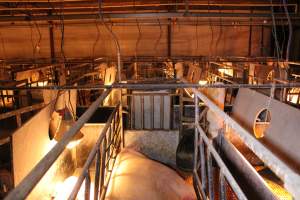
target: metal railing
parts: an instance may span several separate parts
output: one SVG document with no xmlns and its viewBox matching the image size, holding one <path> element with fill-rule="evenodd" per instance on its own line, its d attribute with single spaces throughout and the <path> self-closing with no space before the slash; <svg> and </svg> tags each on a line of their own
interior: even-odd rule
<svg viewBox="0 0 300 200">
<path fill-rule="evenodd" d="M 236 121 L 227 114 L 222 110 L 207 97 L 202 93 L 196 89 L 192 88 L 195 98 L 195 104 L 197 104 L 200 99 L 210 110 L 216 114 L 223 120 L 225 124 L 231 127 L 234 132 L 241 140 L 257 157 L 263 161 L 266 166 L 270 168 L 274 173 L 284 184 L 284 188 L 292 195 L 294 199 L 300 199 L 300 193 L 299 189 L 300 181 L 300 175 L 287 165 L 284 161 L 279 158 L 270 150 L 262 144 L 255 138 L 243 127 Z M 199 139 L 195 137 L 195 154 L 194 160 L 195 164 L 194 169 L 194 177 L 196 180 L 196 185 L 199 189 L 199 195 L 203 195 L 205 197 L 206 182 L 205 181 L 206 177 L 209 179 L 211 176 L 209 175 L 211 167 L 208 167 L 207 174 L 206 176 L 205 165 L 210 165 L 212 158 L 215 160 L 219 167 L 221 172 L 220 179 L 220 184 L 222 188 L 224 177 L 225 177 L 228 183 L 237 196 L 241 194 L 238 187 L 236 187 L 236 183 L 232 177 L 228 172 L 228 170 L 220 158 L 218 154 L 215 150 L 211 142 L 205 134 L 201 127 L 199 126 L 199 122 L 198 114 L 196 114 L 195 125 L 195 136 L 199 135 Z M 197 161 L 198 151 L 200 151 L 200 160 L 201 180 L 200 179 L 197 170 Z M 208 152 L 206 156 L 204 155 L 205 149 L 207 153 Z M 197 109 L 195 113 L 199 113 Z M 206 160 L 202 161 L 201 160 L 206 158 Z M 209 195 L 212 194 L 208 192 Z M 243 196 L 239 196 L 242 197 L 243 200 Z"/>
<path fill-rule="evenodd" d="M 194 184 L 195 190 L 199 199 L 215 199 L 216 192 L 221 200 L 226 199 L 226 189 L 228 184 L 234 193 L 238 199 L 247 199 L 245 195 L 227 167 L 218 153 L 212 144 L 211 140 L 209 140 L 204 131 L 199 124 L 199 107 L 197 106 L 199 103 L 199 97 L 195 94 L 195 129 L 194 152 L 194 167 L 193 172 Z M 219 175 L 217 183 L 219 188 L 219 192 L 214 191 L 215 180 L 213 173 L 213 160 L 216 163 L 219 171 Z M 200 167 L 200 177 L 199 173 L 198 166 Z M 198 165 L 198 160 L 200 161 L 200 165 Z"/>
<path fill-rule="evenodd" d="M 172 116 L 173 111 L 172 102 L 172 97 L 180 95 L 168 92 L 145 92 L 141 91 L 141 92 L 129 94 L 124 94 L 128 101 L 129 113 L 129 128 L 135 130 L 142 130 L 149 129 L 147 130 L 164 129 L 172 129 L 173 125 L 172 124 L 173 119 Z M 160 109 L 158 111 L 155 107 Z M 139 116 L 141 117 L 137 117 L 137 113 Z M 167 110 L 169 112 L 164 112 Z M 158 120 L 159 117 L 159 122 Z"/>
<path fill-rule="evenodd" d="M 16 188 L 9 193 L 5 199 L 8 200 L 14 200 L 25 199 L 35 187 L 42 178 L 45 175 L 52 165 L 58 158 L 64 150 L 69 142 L 71 141 L 74 136 L 81 128 L 90 118 L 99 106 L 107 96 L 111 90 L 107 90 L 102 93 L 102 95 L 97 98 L 85 112 L 67 132 L 66 132 L 58 143 L 41 159 L 29 173 L 17 186 Z"/>
<path fill-rule="evenodd" d="M 124 140 L 122 126 L 122 108 L 119 103 L 113 111 L 110 116 L 104 127 L 101 131 L 101 133 L 96 143 L 89 154 L 82 171 L 68 199 L 72 200 L 76 199 L 76 197 L 85 180 L 85 199 L 90 199 L 91 195 L 90 193 L 91 183 L 91 175 L 90 170 L 93 166 L 95 162 L 94 190 L 94 200 L 100 199 L 104 199 L 106 194 L 107 189 L 117 155 L 119 151 L 122 143 L 124 146 Z"/>
</svg>

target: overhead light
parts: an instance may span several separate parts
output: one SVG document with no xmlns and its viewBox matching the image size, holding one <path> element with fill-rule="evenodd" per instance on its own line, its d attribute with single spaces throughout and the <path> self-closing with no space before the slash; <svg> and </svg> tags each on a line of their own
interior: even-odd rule
<svg viewBox="0 0 300 200">
<path fill-rule="evenodd" d="M 63 135 L 75 124 L 75 120 L 73 118 L 71 113 L 67 107 L 64 108 L 64 109 L 56 111 L 58 114 L 59 120 L 56 120 L 56 123 L 57 122 L 55 130 L 54 130 L 50 128 L 50 139 L 53 139 L 58 142 L 62 139 Z M 78 131 L 73 137 L 72 139 L 67 146 L 68 149 L 70 149 L 78 145 L 82 139 L 84 135 L 83 134 L 81 131 Z M 55 119 L 50 119 L 54 121 L 55 121 Z"/>
<path fill-rule="evenodd" d="M 206 80 L 199 80 L 198 84 L 201 85 L 206 85 L 208 81 Z"/>
</svg>

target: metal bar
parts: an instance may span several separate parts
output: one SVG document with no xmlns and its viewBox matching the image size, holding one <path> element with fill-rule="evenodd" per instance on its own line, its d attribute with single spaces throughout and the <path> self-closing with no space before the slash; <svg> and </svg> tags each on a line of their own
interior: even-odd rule
<svg viewBox="0 0 300 200">
<path fill-rule="evenodd" d="M 222 200 L 226 200 L 226 191 L 225 178 L 223 174 L 222 170 L 220 170 L 219 175 L 219 182 L 220 192 L 219 199 Z"/>
<path fill-rule="evenodd" d="M 150 114 L 150 125 L 151 123 L 150 128 L 153 129 L 154 129 L 154 117 L 155 119 L 154 110 L 154 95 L 151 95 L 149 101 L 150 99 L 150 111 L 151 109 Z"/>
<path fill-rule="evenodd" d="M 201 196 L 203 200 L 206 199 L 205 190 L 204 192 L 203 187 L 198 175 L 197 171 L 193 171 L 193 175 L 194 181 L 195 181 L 197 186 L 198 186 L 200 187 L 196 189 L 199 189 L 200 193 Z"/>
<path fill-rule="evenodd" d="M 51 59 L 51 63 L 55 63 L 55 51 L 54 36 L 53 28 L 53 24 L 50 20 L 49 25 L 49 35 L 50 49 L 51 55 L 50 53 Z"/>
<path fill-rule="evenodd" d="M 160 129 L 163 129 L 164 125 L 163 119 L 164 119 L 163 103 L 163 98 L 165 97 L 161 96 L 160 97 Z"/>
<path fill-rule="evenodd" d="M 258 199 L 264 199 L 273 200 L 277 199 L 277 198 L 268 187 L 263 179 L 253 167 L 236 148 L 225 137 L 222 133 L 217 136 L 219 137 L 216 141 L 218 142 L 217 146 L 219 147 L 224 156 L 230 163 L 232 167 L 238 170 L 234 172 L 239 174 L 238 176 L 244 180 L 246 180 L 242 182 L 249 187 L 251 187 L 251 191 L 255 192 Z"/>
<path fill-rule="evenodd" d="M 144 129 L 144 96 L 140 96 L 141 108 L 141 129 Z"/>
<path fill-rule="evenodd" d="M 54 86 L 32 87 L 22 87 L 0 86 L 0 90 L 68 90 L 72 89 L 77 90 L 93 90 L 106 89 L 119 88 L 126 89 L 147 90 L 151 89 L 156 90 L 167 89 L 190 88 L 243 88 L 262 89 L 273 88 L 273 83 L 257 84 L 256 85 L 250 84 L 225 84 L 219 85 L 211 84 L 201 85 L 194 83 L 174 83 L 158 84 L 150 83 L 144 84 L 146 83 L 133 84 L 127 83 L 129 84 L 119 84 L 117 83 L 112 85 L 94 85 L 62 86 Z M 278 83 L 274 84 L 274 88 L 289 88 L 300 87 L 299 81 L 294 83 L 288 83 L 284 84 Z"/>
<path fill-rule="evenodd" d="M 215 62 L 246 62 L 244 63 L 255 62 L 284 62 L 285 60 L 272 57 L 228 57 L 230 56 L 225 57 L 221 57 L 217 56 L 213 57 L 199 56 L 173 56 L 170 58 L 166 56 L 159 56 L 161 57 L 153 56 L 141 56 L 137 57 L 129 56 L 123 56 L 122 58 L 123 62 L 131 63 L 133 62 L 162 62 L 166 61 L 170 59 L 173 61 L 192 61 L 194 60 L 200 63 Z M 112 61 L 116 61 L 115 57 L 101 56 L 102 59 L 84 58 L 74 58 L 70 57 L 63 60 L 59 58 L 55 58 L 55 64 L 57 65 L 65 63 L 66 64 L 99 64 L 105 60 Z M 10 65 L 19 65 L 26 64 L 31 65 L 35 64 L 48 65 L 52 64 L 51 59 L 45 58 L 38 58 L 36 59 L 11 59 L 5 60 L 5 64 Z M 29 69 L 34 69 L 37 67 L 33 67 Z M 77 66 L 73 66 L 74 68 L 79 67 Z M 14 70 L 17 71 L 19 70 Z"/>
<path fill-rule="evenodd" d="M 228 124 L 242 140 L 269 168 L 281 179 L 284 183 L 285 188 L 297 199 L 300 195 L 299 184 L 300 186 L 300 178 L 299 174 L 295 173 L 292 169 L 276 156 L 267 148 L 252 136 L 249 132 L 222 110 L 202 93 L 195 89 L 193 89 L 194 94 L 200 98 L 208 107 Z"/>
<path fill-rule="evenodd" d="M 252 18 L 269 19 L 272 17 L 272 13 L 235 13 L 205 12 L 191 12 L 187 13 L 183 12 L 147 12 L 143 13 L 102 13 L 104 20 L 115 19 L 122 19 L 127 18 L 125 19 L 148 18 L 181 18 L 185 17 L 212 18 L 247 18 L 251 17 Z M 62 15 L 58 14 L 53 15 L 34 15 L 30 16 L 26 15 L 22 16 L 0 16 L 0 22 L 6 22 L 29 21 L 48 21 L 61 20 Z M 91 19 L 96 19 L 100 17 L 98 13 L 93 14 L 64 14 L 64 20 L 70 20 Z M 286 15 L 282 13 L 278 14 L 277 13 L 273 16 L 277 19 L 281 19 L 286 20 Z M 291 19 L 295 20 L 300 18 L 298 14 L 290 14 Z"/>
<path fill-rule="evenodd" d="M 90 188 L 91 182 L 89 169 L 87 169 L 85 180 L 85 200 L 90 200 Z"/>
<path fill-rule="evenodd" d="M 64 135 L 60 141 L 44 156 L 41 160 L 29 173 L 18 185 L 15 189 L 10 192 L 5 199 L 8 200 L 25 199 L 26 197 L 45 174 L 52 165 L 61 154 L 64 150 L 67 144 L 71 141 L 73 137 L 80 129 L 89 119 L 93 114 L 104 99 L 110 92 L 110 90 L 106 90 L 101 96 L 96 99 L 93 103 L 68 131 Z"/>
<path fill-rule="evenodd" d="M 172 55 L 172 26 L 173 25 L 169 24 L 167 26 L 167 45 L 168 43 L 167 49 L 167 53 L 168 57 L 171 57 Z M 167 20 L 171 21 L 170 19 Z"/>
<path fill-rule="evenodd" d="M 43 103 L 39 103 L 41 104 L 37 104 L 30 106 L 24 107 L 17 110 L 15 110 L 1 114 L 0 115 L 0 120 L 11 117 L 17 115 L 18 115 L 32 111 L 43 108 L 47 104 Z"/>
<path fill-rule="evenodd" d="M 193 160 L 194 160 L 193 170 L 197 172 L 198 168 L 197 160 L 198 158 L 198 140 L 199 142 L 198 135 L 199 135 L 196 125 L 194 128 L 194 156 Z M 197 124 L 198 119 L 199 115 L 198 117 L 198 111 L 199 110 L 195 109 L 195 120 Z M 198 98 L 196 97 L 194 98 L 195 106 L 195 108 L 197 104 L 198 106 Z M 202 170 L 202 166 L 201 164 L 201 168 Z M 203 182 L 202 183 L 203 185 Z"/>
<path fill-rule="evenodd" d="M 20 127 L 22 126 L 21 116 L 19 112 L 17 115 L 16 113 L 16 116 L 17 126 Z"/>
<path fill-rule="evenodd" d="M 196 126 L 199 132 L 202 137 L 205 144 L 206 144 L 207 148 L 211 153 L 211 154 L 214 158 L 220 168 L 220 169 L 228 181 L 229 184 L 237 196 L 239 200 L 244 199 L 246 200 L 247 199 L 245 195 L 235 180 L 227 167 L 224 163 L 220 156 L 211 143 L 212 142 L 208 139 L 203 130 L 199 125 L 200 124 L 196 124 Z"/>
<path fill-rule="evenodd" d="M 101 163 L 100 178 L 100 194 L 102 194 L 104 182 L 105 180 L 105 171 L 106 167 L 105 169 L 106 157 L 106 151 L 105 153 L 106 147 L 106 136 L 105 137 L 102 144 L 101 155 Z M 104 135 L 106 135 L 106 132 L 105 133 Z"/>
<path fill-rule="evenodd" d="M 200 139 L 199 143 L 200 147 L 200 158 L 201 166 L 200 164 L 201 172 L 201 179 L 202 185 L 204 192 L 206 189 L 207 181 L 206 172 L 205 155 L 205 148 L 202 135 L 200 133 Z M 197 126 L 195 126 L 195 129 L 197 129 Z M 198 133 L 198 130 L 197 131 Z"/>
<path fill-rule="evenodd" d="M 100 177 L 100 149 L 98 145 L 97 147 L 96 159 L 95 166 L 95 173 L 94 188 L 94 200 L 97 200 L 99 195 L 99 183 L 100 179 L 99 181 Z"/>
<path fill-rule="evenodd" d="M 207 152 L 207 171 L 208 187 L 208 191 L 209 199 L 215 199 L 214 190 L 214 179 L 212 163 L 212 157 L 209 150 Z"/>
</svg>

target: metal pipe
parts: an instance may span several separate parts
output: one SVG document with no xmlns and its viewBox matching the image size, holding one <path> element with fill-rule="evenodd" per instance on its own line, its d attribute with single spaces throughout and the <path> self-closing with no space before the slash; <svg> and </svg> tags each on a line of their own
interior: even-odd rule
<svg viewBox="0 0 300 200">
<path fill-rule="evenodd" d="M 116 19 L 130 19 L 143 18 L 141 19 L 150 18 L 180 18 L 189 17 L 208 18 L 206 17 L 213 18 L 248 18 L 269 19 L 273 16 L 269 13 L 230 13 L 208 12 L 210 13 L 204 12 L 199 13 L 193 12 L 186 13 L 184 12 L 147 12 L 143 13 L 103 13 L 103 17 L 105 20 Z M 0 16 L 0 22 L 7 22 L 30 21 L 52 21 L 61 19 L 62 15 L 58 14 L 52 15 L 38 15 L 26 16 L 28 15 L 20 16 Z M 78 20 L 97 19 L 99 16 L 98 12 L 94 14 L 64 14 L 64 20 Z M 274 18 L 285 20 L 286 18 L 285 14 L 275 14 Z M 290 14 L 290 19 L 296 20 L 300 18 L 299 14 Z"/>
<path fill-rule="evenodd" d="M 199 123 L 196 123 L 196 126 L 200 134 L 203 139 L 203 141 L 206 145 L 208 150 L 212 153 L 211 154 L 216 162 L 220 168 L 220 173 L 222 173 L 226 178 L 229 184 L 235 193 L 239 200 L 247 200 L 247 199 L 245 195 L 235 180 L 227 167 L 224 163 L 220 156 L 213 146 L 211 142 L 208 138 L 203 130 L 200 126 Z M 198 98 L 202 99 L 198 96 L 197 94 Z"/>
<path fill-rule="evenodd" d="M 217 144 L 225 158 L 234 166 L 237 170 L 233 170 L 237 173 L 238 173 L 237 177 L 242 178 L 243 183 L 245 183 L 246 187 L 251 187 L 251 192 L 253 192 L 256 194 L 255 198 L 264 199 L 274 200 L 277 199 L 264 182 L 263 178 L 261 177 L 251 165 L 235 147 L 225 138 L 223 134 L 219 134 L 217 140 L 216 138 Z"/>
<path fill-rule="evenodd" d="M 190 88 L 199 88 L 197 89 L 206 88 L 240 88 L 263 89 L 268 89 L 273 87 L 278 88 L 291 88 L 300 87 L 299 81 L 294 83 L 281 83 L 271 84 L 273 83 L 258 84 L 252 85 L 254 84 L 228 84 L 218 85 L 212 84 L 200 85 L 196 83 L 167 83 L 163 84 L 149 83 L 138 83 L 132 84 L 128 83 L 124 84 L 122 83 L 118 83 L 111 85 L 85 85 L 71 86 L 73 85 L 67 86 L 53 86 L 33 87 L 29 87 L 23 86 L 25 87 L 5 86 L 0 86 L 0 90 L 57 90 L 68 90 L 72 89 L 77 90 L 88 90 L 111 89 L 123 89 L 146 90 L 153 90 L 167 89 Z"/>
<path fill-rule="evenodd" d="M 300 176 L 281 160 L 276 156 L 267 148 L 252 136 L 249 132 L 222 110 L 220 108 L 201 92 L 193 88 L 194 95 L 198 96 L 211 110 L 226 122 L 235 132 L 250 149 L 281 179 L 284 183 L 285 188 L 292 194 L 295 199 L 300 199 L 300 192 L 299 188 L 300 182 Z"/>
<path fill-rule="evenodd" d="M 56 160 L 61 154 L 64 150 L 67 144 L 71 141 L 73 137 L 80 129 L 89 119 L 93 114 L 104 99 L 110 92 L 110 90 L 106 90 L 101 96 L 96 99 L 93 103 L 68 131 L 64 134 L 61 140 L 45 155 L 42 159 L 29 173 L 18 185 L 15 189 L 10 192 L 4 200 L 10 200 L 25 199 L 27 196 L 37 184 Z"/>
<path fill-rule="evenodd" d="M 113 111 L 111 114 L 104 127 L 101 131 L 101 133 L 96 143 L 93 148 L 89 154 L 87 159 L 83 167 L 83 173 L 81 173 L 69 197 L 68 196 L 68 200 L 74 200 L 76 197 L 78 192 L 79 192 L 81 185 L 85 178 L 85 174 L 84 172 L 88 170 L 94 159 L 100 145 L 104 138 L 105 141 L 105 139 L 106 133 L 111 124 L 113 117 L 119 107 L 119 104 Z M 103 148 L 102 150 L 102 156 L 103 154 Z M 100 183 L 100 187 L 101 185 L 103 183 Z M 103 178 L 103 175 L 100 176 Z M 105 147 L 104 151 L 106 149 Z M 103 156 L 100 157 L 103 158 Z"/>
</svg>

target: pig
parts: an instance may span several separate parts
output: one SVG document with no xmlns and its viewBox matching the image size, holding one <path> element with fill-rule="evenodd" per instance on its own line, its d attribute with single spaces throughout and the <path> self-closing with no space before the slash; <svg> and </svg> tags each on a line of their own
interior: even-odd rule
<svg viewBox="0 0 300 200">
<path fill-rule="evenodd" d="M 132 149 L 124 148 L 119 154 L 116 161 L 106 195 L 106 200 L 120 200 L 118 199 L 127 200 L 197 200 L 193 186 L 184 181 L 184 179 L 179 176 L 176 171 L 156 161 L 150 159 L 138 152 Z"/>
</svg>

